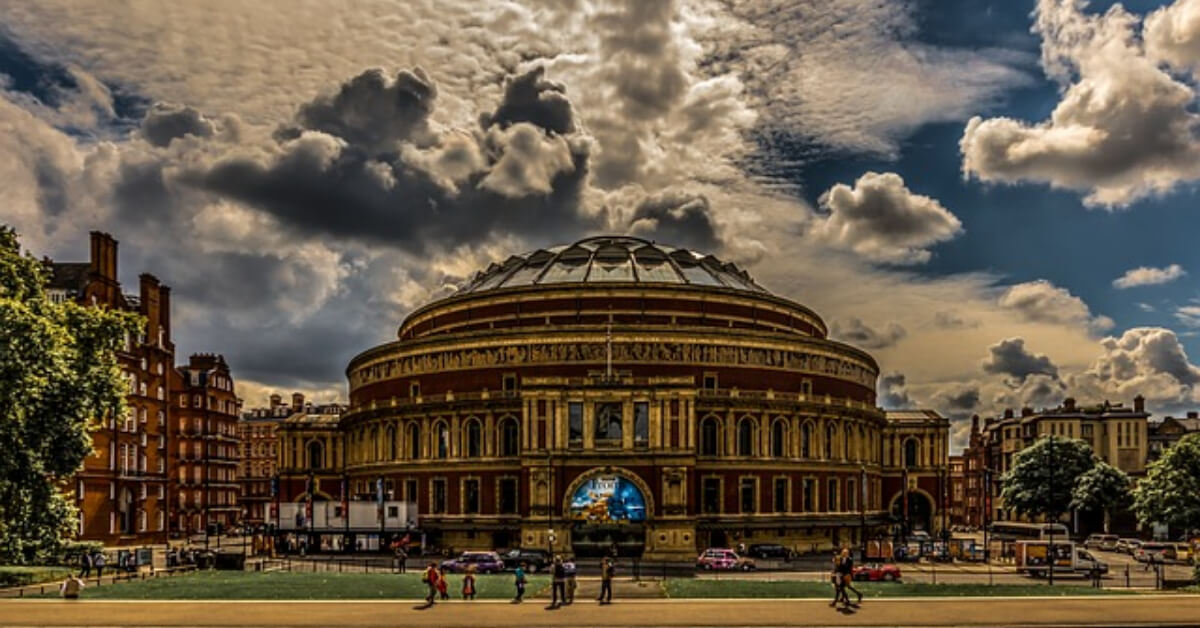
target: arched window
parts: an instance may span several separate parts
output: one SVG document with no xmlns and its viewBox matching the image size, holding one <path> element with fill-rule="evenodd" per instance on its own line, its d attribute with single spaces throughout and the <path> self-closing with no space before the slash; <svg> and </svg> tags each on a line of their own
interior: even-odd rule
<svg viewBox="0 0 1200 628">
<path fill-rule="evenodd" d="M 904 464 L 905 468 L 910 468 L 918 466 L 918 443 L 916 439 L 912 438 L 906 440 L 904 446 Z"/>
<path fill-rule="evenodd" d="M 778 458 L 786 457 L 786 428 L 784 419 L 778 419 L 772 424 L 771 445 L 771 452 L 773 457 Z"/>
<path fill-rule="evenodd" d="M 829 460 L 833 459 L 834 448 L 836 436 L 836 430 L 833 423 L 827 423 L 826 428 L 824 447 L 825 459 Z"/>
<path fill-rule="evenodd" d="M 517 422 L 515 418 L 509 417 L 502 420 L 500 424 L 499 437 L 499 446 L 500 456 L 509 457 L 517 456 L 519 451 L 519 430 Z"/>
<path fill-rule="evenodd" d="M 369 450 L 369 461 L 378 461 L 381 457 L 381 451 L 378 426 L 375 426 L 371 428 L 369 443 L 367 443 Z"/>
<path fill-rule="evenodd" d="M 857 453 L 856 459 L 860 461 L 865 461 L 867 457 L 867 450 L 868 446 L 865 432 L 861 424 L 858 428 Z"/>
<path fill-rule="evenodd" d="M 407 429 L 408 455 L 409 459 L 419 459 L 421 455 L 420 431 L 419 426 L 415 423 L 409 423 Z"/>
<path fill-rule="evenodd" d="M 700 431 L 700 455 L 709 456 L 716 456 L 719 452 L 718 441 L 719 427 L 718 420 L 713 417 L 707 417 L 701 422 Z"/>
<path fill-rule="evenodd" d="M 396 432 L 394 426 L 389 425 L 386 430 L 387 456 L 388 460 L 394 461 L 398 458 Z"/>
<path fill-rule="evenodd" d="M 309 468 L 312 469 L 320 469 L 324 468 L 323 445 L 318 441 L 309 442 L 308 448 Z"/>
<path fill-rule="evenodd" d="M 801 456 L 806 459 L 812 458 L 812 449 L 811 445 L 812 441 L 812 423 L 806 421 L 801 428 Z"/>
<path fill-rule="evenodd" d="M 465 433 L 466 449 L 465 456 L 471 458 L 475 458 L 481 456 L 481 427 L 479 421 L 475 419 L 469 419 L 466 424 Z"/>
<path fill-rule="evenodd" d="M 449 456 L 450 442 L 450 433 L 448 427 L 445 422 L 438 422 L 435 426 L 434 432 L 436 440 L 435 445 L 435 454 L 437 458 L 444 459 Z"/>
<path fill-rule="evenodd" d="M 843 450 L 843 459 L 847 460 L 851 459 L 852 444 L 852 431 L 849 425 L 844 427 Z"/>
<path fill-rule="evenodd" d="M 748 418 L 744 418 L 738 423 L 737 444 L 738 456 L 751 456 L 755 455 L 755 427 L 753 419 Z"/>
</svg>

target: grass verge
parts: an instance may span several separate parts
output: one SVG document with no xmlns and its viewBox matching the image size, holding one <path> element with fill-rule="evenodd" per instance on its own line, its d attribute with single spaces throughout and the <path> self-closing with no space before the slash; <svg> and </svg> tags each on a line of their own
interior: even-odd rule
<svg viewBox="0 0 1200 628">
<path fill-rule="evenodd" d="M 902 597 L 1011 596 L 1063 596 L 1127 594 L 1129 591 L 1098 589 L 1086 586 L 1010 585 L 874 583 L 862 582 L 854 585 L 867 598 Z M 668 598 L 832 598 L 832 585 L 822 582 L 798 581 L 709 580 L 704 579 L 675 579 L 667 581 L 665 588 Z"/>
<path fill-rule="evenodd" d="M 23 586 L 65 579 L 73 570 L 67 567 L 49 566 L 0 566 L 0 588 Z"/>
<path fill-rule="evenodd" d="M 269 572 L 265 573 L 227 571 L 203 571 L 191 574 L 126 582 L 85 589 L 84 597 L 88 599 L 160 600 L 321 600 L 344 599 L 420 599 L 426 595 L 426 586 L 420 582 L 420 573 L 385 574 Z M 477 597 L 483 599 L 510 599 L 515 593 L 512 574 L 477 576 Z M 527 598 L 547 586 L 547 578 L 530 575 L 527 587 Z M 449 575 L 448 593 L 455 599 L 461 599 L 462 576 Z"/>
</svg>

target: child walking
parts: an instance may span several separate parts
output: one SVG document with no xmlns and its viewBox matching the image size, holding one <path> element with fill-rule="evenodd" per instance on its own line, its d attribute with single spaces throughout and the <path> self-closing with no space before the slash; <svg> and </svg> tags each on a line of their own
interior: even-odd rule
<svg viewBox="0 0 1200 628">
<path fill-rule="evenodd" d="M 464 600 L 472 600 L 475 598 L 476 590 L 476 565 L 468 565 L 463 581 L 462 593 Z"/>
</svg>

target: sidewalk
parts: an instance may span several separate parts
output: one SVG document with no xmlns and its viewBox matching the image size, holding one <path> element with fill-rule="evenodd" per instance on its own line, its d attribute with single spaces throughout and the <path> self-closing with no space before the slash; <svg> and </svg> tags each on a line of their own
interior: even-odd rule
<svg viewBox="0 0 1200 628">
<path fill-rule="evenodd" d="M 1200 595 L 1138 595 L 1101 598 L 911 598 L 868 601 L 854 614 L 844 614 L 830 608 L 824 600 L 619 600 L 607 607 L 584 601 L 556 610 L 546 610 L 543 601 L 532 600 L 520 605 L 488 601 L 440 603 L 426 610 L 412 602 L 346 601 L 314 602 L 296 601 L 194 602 L 19 600 L 0 600 L 0 626 L 84 626 L 105 625 L 148 626 L 333 626 L 346 627 L 397 625 L 416 628 L 498 627 L 628 626 L 651 627 L 780 626 L 1090 626 L 1142 625 L 1169 626 L 1197 625 Z"/>
</svg>

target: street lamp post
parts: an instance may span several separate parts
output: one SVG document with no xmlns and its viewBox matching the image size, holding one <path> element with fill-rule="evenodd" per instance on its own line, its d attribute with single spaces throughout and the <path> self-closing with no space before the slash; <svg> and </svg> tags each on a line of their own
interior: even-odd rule
<svg viewBox="0 0 1200 628">
<path fill-rule="evenodd" d="M 1054 528 L 1057 518 L 1057 514 L 1049 524 L 1047 553 L 1048 561 L 1048 584 L 1053 587 L 1054 581 L 1054 569 L 1056 561 L 1056 557 L 1054 541 Z M 1047 469 L 1051 476 L 1054 476 L 1054 459 L 1053 450 L 1055 443 L 1055 438 L 1053 434 L 1049 436 L 1048 445 L 1046 449 L 1047 455 Z M 1051 491 L 1055 489 L 1052 477 L 1047 477 Z"/>
<path fill-rule="evenodd" d="M 983 515 L 982 519 L 984 538 L 984 548 L 983 553 L 985 563 L 989 563 L 990 557 L 989 533 L 990 523 L 991 491 L 991 472 L 990 468 L 985 468 L 983 472 L 983 492 L 982 499 Z"/>
</svg>

